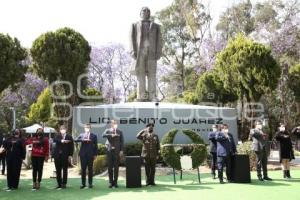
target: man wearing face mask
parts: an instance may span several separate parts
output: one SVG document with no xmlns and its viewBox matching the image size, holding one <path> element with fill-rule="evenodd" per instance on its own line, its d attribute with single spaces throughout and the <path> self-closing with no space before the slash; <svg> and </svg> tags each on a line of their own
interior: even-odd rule
<svg viewBox="0 0 300 200">
<path fill-rule="evenodd" d="M 285 178 L 291 179 L 290 172 L 290 161 L 293 159 L 295 159 L 294 154 L 291 138 L 289 133 L 286 129 L 284 124 L 282 123 L 281 123 L 279 128 L 279 132 L 276 133 L 275 137 L 278 142 L 279 142 L 280 146 L 280 163 L 282 164 L 283 176 Z"/>
<path fill-rule="evenodd" d="M 14 130 L 12 136 L 9 137 L 4 141 L 3 148 L 4 153 L 6 153 L 7 171 L 7 187 L 8 187 L 6 191 L 10 191 L 13 190 L 18 189 L 20 177 L 20 174 L 22 162 L 25 158 L 26 155 L 25 142 L 22 137 L 21 132 L 19 129 L 15 129 L 17 130 Z"/>
<path fill-rule="evenodd" d="M 85 124 L 84 127 L 85 132 L 80 134 L 74 142 L 81 143 L 81 146 L 79 152 L 80 159 L 81 165 L 81 175 L 82 185 L 81 183 L 80 189 L 82 189 L 86 187 L 86 171 L 88 168 L 88 178 L 89 188 L 93 188 L 93 164 L 94 160 L 96 157 L 98 152 L 97 139 L 97 135 L 91 133 L 91 125 L 89 124 Z"/>
<path fill-rule="evenodd" d="M 160 25 L 157 24 L 150 20 L 150 9 L 147 7 L 142 7 L 140 14 L 142 20 L 136 23 L 132 24 L 131 28 L 130 39 L 130 52 L 135 61 L 133 65 L 134 69 L 132 71 L 137 77 L 138 82 L 137 91 L 137 99 L 140 101 L 152 101 L 156 99 L 156 78 L 157 60 L 159 60 L 162 54 L 162 38 L 160 29 Z M 147 75 L 148 85 L 147 83 L 148 88 L 147 90 L 149 94 L 147 97 L 146 88 L 146 77 Z"/>
<path fill-rule="evenodd" d="M 237 152 L 236 147 L 233 136 L 229 131 L 229 126 L 225 123 L 222 127 L 222 131 L 218 132 L 217 132 L 216 136 L 217 146 L 217 152 L 218 172 L 218 177 L 221 184 L 223 184 L 224 183 L 223 178 L 223 168 L 226 167 L 226 174 L 227 180 L 228 182 L 232 182 L 232 160 L 234 155 Z"/>
<path fill-rule="evenodd" d="M 118 188 L 118 182 L 117 184 L 118 179 L 119 167 L 120 159 L 123 155 L 124 140 L 122 131 L 118 129 L 118 125 L 116 120 L 111 120 L 111 127 L 110 129 L 106 129 L 104 133 L 103 134 L 103 138 L 107 139 L 105 144 L 107 149 L 108 172 L 109 178 L 109 188 L 113 187 Z"/>
<path fill-rule="evenodd" d="M 217 146 L 216 135 L 218 131 L 218 125 L 213 125 L 212 128 L 212 132 L 210 132 L 208 138 L 210 142 L 210 146 L 211 162 L 211 174 L 214 180 L 216 178 L 216 174 L 215 172 L 217 168 L 216 165 L 217 167 Z"/>
<path fill-rule="evenodd" d="M 154 128 L 154 123 L 149 123 L 146 127 L 146 129 L 144 129 L 137 134 L 137 139 L 141 140 L 143 144 L 142 153 L 141 157 L 142 156 L 144 160 L 145 164 L 146 178 L 146 186 L 155 186 L 155 170 L 156 164 L 159 154 L 160 146 L 159 139 L 158 135 L 155 134 L 153 130 Z"/>
<path fill-rule="evenodd" d="M 63 125 L 62 125 L 57 136 L 54 139 L 55 146 L 53 156 L 54 154 L 54 160 L 56 171 L 57 186 L 56 189 L 64 189 L 66 188 L 68 173 L 68 165 L 73 155 L 74 150 L 74 146 L 73 139 L 71 135 L 67 134 L 67 128 Z"/>
<path fill-rule="evenodd" d="M 250 139 L 252 139 L 252 149 L 255 153 L 256 157 L 256 161 L 257 175 L 259 180 L 262 181 L 266 180 L 271 181 L 272 181 L 272 179 L 268 177 L 267 167 L 268 159 L 268 153 L 269 149 L 268 140 L 268 135 L 262 131 L 262 122 L 259 120 L 255 122 L 255 128 L 250 130 Z M 263 170 L 263 175 L 262 177 L 261 170 Z"/>
</svg>

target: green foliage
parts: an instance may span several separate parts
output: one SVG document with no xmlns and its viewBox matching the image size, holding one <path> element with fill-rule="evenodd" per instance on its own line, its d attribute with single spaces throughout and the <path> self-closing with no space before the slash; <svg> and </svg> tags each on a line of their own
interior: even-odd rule
<svg viewBox="0 0 300 200">
<path fill-rule="evenodd" d="M 219 77 L 224 84 L 225 89 L 234 93 L 241 99 L 245 96 L 248 101 L 258 101 L 262 95 L 277 87 L 279 77 L 281 72 L 279 66 L 271 54 L 271 49 L 263 45 L 253 41 L 240 34 L 234 39 L 230 40 L 225 49 L 218 54 L 216 62 L 216 69 Z"/>
<path fill-rule="evenodd" d="M 21 47 L 20 43 L 17 38 L 12 38 L 8 35 L 5 35 L 0 33 L 0 93 L 5 89 L 10 86 L 14 86 L 16 83 L 21 82 L 25 80 L 25 76 L 24 76 L 27 70 L 27 65 L 23 64 L 27 56 L 27 53 L 25 48 Z"/>
<path fill-rule="evenodd" d="M 237 150 L 238 154 L 242 154 L 249 155 L 250 164 L 250 168 L 251 170 L 255 170 L 256 166 L 256 157 L 254 152 L 251 148 L 252 146 L 252 142 L 250 141 L 246 141 L 248 142 L 245 142 L 237 146 Z"/>
<path fill-rule="evenodd" d="M 84 78 L 77 86 L 77 81 L 80 75 L 85 74 L 87 71 L 88 64 L 90 60 L 90 53 L 91 49 L 89 44 L 81 34 L 69 28 L 61 28 L 54 32 L 48 32 L 38 37 L 34 42 L 30 50 L 33 61 L 33 67 L 37 74 L 47 80 L 50 84 L 56 81 L 66 81 L 71 84 L 72 87 L 61 83 L 56 85 L 51 92 L 57 96 L 64 96 L 68 94 L 74 94 L 69 98 L 64 101 L 72 106 L 80 104 L 80 98 L 77 96 L 78 92 L 77 90 L 80 86 L 82 92 L 86 88 L 87 82 Z M 60 106 L 54 106 L 55 115 L 59 118 L 65 118 L 71 115 L 68 105 L 63 106 L 60 103 Z M 68 129 L 71 129 L 72 122 L 70 118 L 68 123 Z M 60 100 L 55 99 L 55 103 Z"/>
<path fill-rule="evenodd" d="M 180 157 L 180 155 L 176 153 L 174 147 L 168 146 L 170 147 L 162 147 L 161 150 L 161 154 L 165 163 L 178 170 L 182 169 L 181 168 Z M 178 131 L 177 129 L 173 129 L 166 134 L 165 134 L 163 138 L 162 137 L 161 145 L 168 144 L 173 144 L 174 139 Z"/>
<path fill-rule="evenodd" d="M 215 71 L 210 71 L 202 74 L 197 83 L 196 94 L 197 97 L 200 102 L 207 102 L 222 103 L 224 104 L 229 102 L 233 102 L 237 100 L 237 96 L 233 93 L 224 88 L 224 86 L 218 75 Z"/>
<path fill-rule="evenodd" d="M 34 102 L 30 107 L 30 109 L 27 115 L 26 121 L 29 123 L 36 123 L 45 122 L 49 121 L 49 120 L 51 116 L 51 110 L 52 100 L 49 88 L 46 88 L 39 96 L 35 104 Z"/>
<path fill-rule="evenodd" d="M 189 75 L 193 75 L 189 72 L 195 70 L 192 66 L 189 70 L 189 66 L 195 61 L 199 67 L 200 54 L 199 48 L 211 19 L 210 15 L 206 11 L 204 5 L 200 2 L 196 0 L 192 1 L 180 0 L 175 0 L 171 5 L 162 10 L 157 13 L 156 17 L 162 25 L 161 27 L 164 44 L 163 49 L 163 62 L 167 65 L 172 66 L 174 69 L 163 78 L 163 82 L 169 83 L 170 89 L 169 89 L 173 94 L 181 93 L 186 90 L 195 85 L 192 78 L 185 78 Z"/>
<path fill-rule="evenodd" d="M 192 163 L 193 168 L 197 168 L 198 167 L 204 162 L 207 157 L 207 151 L 204 140 L 195 132 L 191 130 L 187 129 L 183 130 L 183 133 L 189 137 L 192 141 L 193 144 L 203 144 L 203 146 L 195 146 L 193 152 L 191 153 Z"/>
<path fill-rule="evenodd" d="M 297 102 L 300 102 L 300 88 L 299 90 L 300 84 L 300 63 L 291 67 L 290 66 L 289 73 L 289 81 L 288 83 L 290 88 L 293 92 Z"/>
<path fill-rule="evenodd" d="M 187 91 L 183 93 L 183 98 L 185 103 L 193 104 L 195 105 L 199 103 L 199 101 L 195 93 L 190 91 Z"/>
<path fill-rule="evenodd" d="M 218 23 L 216 28 L 217 30 L 222 32 L 223 37 L 227 39 L 234 36 L 239 33 L 241 32 L 245 34 L 245 35 L 249 35 L 253 30 L 254 32 L 254 19 L 251 15 L 252 9 L 252 5 L 250 1 L 250 0 L 246 1 L 248 2 L 242 2 L 234 6 L 227 9 L 220 17 L 219 23 Z"/>
<path fill-rule="evenodd" d="M 86 102 L 90 102 L 101 103 L 103 102 L 103 98 L 101 92 L 100 92 L 94 88 L 87 88 L 83 90 L 83 94 L 88 97 L 84 99 Z"/>
<path fill-rule="evenodd" d="M 98 155 L 94 161 L 93 168 L 94 175 L 97 175 L 105 171 L 107 167 L 107 164 L 106 155 L 99 155 L 99 157 Z"/>
<path fill-rule="evenodd" d="M 34 41 L 31 49 L 30 50 L 33 60 L 33 66 L 37 73 L 51 83 L 57 79 L 61 80 L 70 81 L 76 89 L 76 82 L 79 75 L 85 73 L 90 59 L 90 51 L 91 49 L 88 43 L 81 34 L 69 28 L 61 28 L 54 32 L 48 32 L 40 36 Z"/>
<path fill-rule="evenodd" d="M 134 142 L 125 144 L 124 154 L 127 156 L 140 156 L 142 151 L 142 144 L 143 143 L 139 142 L 132 143 Z"/>
<path fill-rule="evenodd" d="M 105 145 L 100 143 L 98 143 L 98 155 L 106 155 L 107 149 Z"/>
<path fill-rule="evenodd" d="M 181 169 L 180 156 L 183 153 L 177 152 L 175 151 L 174 147 L 170 146 L 163 146 L 163 145 L 168 144 L 173 144 L 174 139 L 177 134 L 178 130 L 176 129 L 172 129 L 171 131 L 164 135 L 164 136 L 161 143 L 162 145 L 161 154 L 163 158 L 163 159 L 167 164 L 176 169 L 179 170 Z M 196 168 L 200 166 L 205 160 L 207 156 L 207 152 L 205 144 L 203 139 L 195 132 L 191 130 L 185 129 L 181 131 L 191 139 L 193 144 L 203 144 L 203 146 L 197 146 L 193 147 L 193 149 L 190 154 L 192 159 L 192 164 L 193 168 Z M 185 149 L 189 151 L 189 147 Z"/>
<path fill-rule="evenodd" d="M 126 101 L 130 102 L 134 102 L 136 100 L 137 96 L 137 92 L 135 89 L 130 95 L 129 93 L 128 100 Z"/>
</svg>

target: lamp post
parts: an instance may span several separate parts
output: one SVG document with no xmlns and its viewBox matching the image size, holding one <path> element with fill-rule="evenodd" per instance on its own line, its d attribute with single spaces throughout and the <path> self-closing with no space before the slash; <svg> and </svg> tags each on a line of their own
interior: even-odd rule
<svg viewBox="0 0 300 200">
<path fill-rule="evenodd" d="M 16 128 L 16 111 L 15 107 L 10 107 L 11 111 L 12 109 L 13 115 L 13 130 L 17 129 Z"/>
</svg>

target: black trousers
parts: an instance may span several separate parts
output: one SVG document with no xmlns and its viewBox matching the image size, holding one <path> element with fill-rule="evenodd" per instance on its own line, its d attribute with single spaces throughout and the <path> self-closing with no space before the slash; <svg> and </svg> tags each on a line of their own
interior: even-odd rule
<svg viewBox="0 0 300 200">
<path fill-rule="evenodd" d="M 211 156 L 211 174 L 213 175 L 217 174 L 215 172 L 217 169 L 217 153 L 215 152 L 210 152 Z"/>
<path fill-rule="evenodd" d="M 42 157 L 32 156 L 32 166 L 33 172 L 32 170 L 33 181 L 34 183 L 39 182 L 39 183 L 41 182 L 43 173 L 43 169 L 45 157 Z"/>
<path fill-rule="evenodd" d="M 54 158 L 54 162 L 56 170 L 56 178 L 58 186 L 66 185 L 67 184 L 68 174 L 68 157 L 64 156 L 60 154 L 59 153 L 58 157 Z"/>
<path fill-rule="evenodd" d="M 109 180 L 110 184 L 117 184 L 119 171 L 119 165 L 120 161 L 119 152 L 118 152 L 114 150 L 109 150 L 111 151 L 107 151 L 107 155 L 108 169 Z"/>
<path fill-rule="evenodd" d="M 7 186 L 8 188 L 12 188 L 17 189 L 19 185 L 20 175 L 22 163 L 22 159 L 21 158 L 7 157 Z"/>
<path fill-rule="evenodd" d="M 262 175 L 261 171 L 263 170 L 263 175 L 264 177 L 268 177 L 267 168 L 268 157 L 267 152 L 264 148 L 262 151 L 255 151 L 256 157 L 257 176 L 260 177 L 262 177 Z"/>
<path fill-rule="evenodd" d="M 4 155 L 1 155 L 0 158 L 0 166 L 2 167 L 2 171 L 1 172 L 3 176 L 5 174 L 6 160 L 6 159 Z"/>
<path fill-rule="evenodd" d="M 88 181 L 89 185 L 92 185 L 93 183 L 93 158 L 81 157 L 80 156 L 81 166 L 81 175 L 82 185 L 85 186 L 86 184 L 86 171 L 88 168 Z"/>
<path fill-rule="evenodd" d="M 218 178 L 221 180 L 223 180 L 223 172 L 225 166 L 226 168 L 226 176 L 228 181 L 232 181 L 232 161 L 233 157 L 229 155 L 230 156 L 219 156 L 217 157 L 218 167 Z"/>
<path fill-rule="evenodd" d="M 144 159 L 145 164 L 146 178 L 146 184 L 153 184 L 155 183 L 154 178 L 155 180 L 155 174 L 156 162 L 156 158 L 152 158 L 146 157 Z"/>
</svg>

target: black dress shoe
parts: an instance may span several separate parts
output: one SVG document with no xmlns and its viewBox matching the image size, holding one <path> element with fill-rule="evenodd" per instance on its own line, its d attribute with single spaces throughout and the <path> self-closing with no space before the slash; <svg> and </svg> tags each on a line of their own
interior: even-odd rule
<svg viewBox="0 0 300 200">
<path fill-rule="evenodd" d="M 88 188 L 92 189 L 93 187 L 93 185 L 89 185 Z"/>
<path fill-rule="evenodd" d="M 262 177 L 258 177 L 259 182 L 260 181 L 264 181 L 264 179 Z"/>
<path fill-rule="evenodd" d="M 113 184 L 109 184 L 109 186 L 107 187 L 112 188 L 113 186 Z"/>
<path fill-rule="evenodd" d="M 224 184 L 226 183 L 222 180 L 218 181 L 221 183 L 219 184 Z"/>
<path fill-rule="evenodd" d="M 83 189 L 87 186 L 83 185 L 82 185 L 81 184 L 80 189 Z"/>
<path fill-rule="evenodd" d="M 54 188 L 58 190 L 62 188 L 61 186 L 57 186 L 57 187 Z"/>
<path fill-rule="evenodd" d="M 272 181 L 272 179 L 268 177 L 264 177 L 264 180 L 271 181 Z"/>
<path fill-rule="evenodd" d="M 66 189 L 66 185 L 64 183 L 61 187 L 62 189 Z"/>
<path fill-rule="evenodd" d="M 152 186 L 156 186 L 156 184 L 155 183 L 151 183 Z"/>
</svg>

